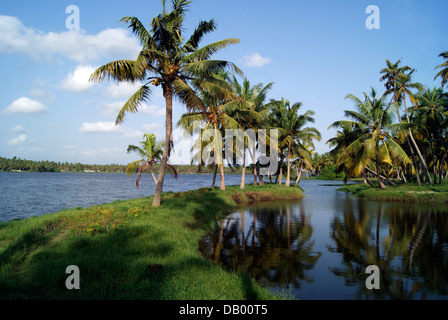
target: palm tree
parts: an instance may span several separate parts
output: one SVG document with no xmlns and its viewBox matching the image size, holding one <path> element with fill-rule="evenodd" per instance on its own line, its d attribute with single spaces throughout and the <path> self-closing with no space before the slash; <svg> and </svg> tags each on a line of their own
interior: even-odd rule
<svg viewBox="0 0 448 320">
<path fill-rule="evenodd" d="M 446 83 L 448 80 L 448 51 L 445 51 L 441 53 L 440 52 L 439 57 L 445 58 L 443 59 L 447 60 L 443 63 L 435 67 L 435 69 L 439 69 L 444 68 L 438 72 L 435 77 L 434 80 L 438 77 L 442 78 L 441 84 L 442 88 Z"/>
<path fill-rule="evenodd" d="M 213 160 L 218 166 L 220 170 L 221 182 L 220 189 L 225 191 L 223 152 L 223 137 L 222 132 L 226 129 L 235 129 L 239 127 L 237 121 L 228 115 L 224 110 L 228 104 L 232 104 L 237 97 L 233 94 L 232 89 L 227 81 L 225 81 L 226 75 L 221 73 L 214 76 L 215 80 L 213 84 L 200 81 L 194 81 L 196 89 L 199 93 L 197 97 L 197 102 L 195 106 L 190 108 L 192 110 L 182 115 L 178 123 L 179 126 L 191 135 L 195 134 L 194 130 L 196 124 L 202 123 L 204 125 L 199 139 L 196 143 L 196 147 L 200 150 L 201 162 L 205 153 L 213 153 Z M 211 140 L 212 136 L 214 141 L 206 146 L 202 142 Z"/>
<path fill-rule="evenodd" d="M 372 89 L 371 97 L 364 92 L 365 100 L 363 101 L 351 94 L 347 95 L 346 99 L 352 100 L 355 105 L 356 111 L 346 110 L 344 115 L 354 120 L 344 120 L 335 122 L 329 127 L 340 127 L 346 125 L 354 125 L 361 131 L 359 137 L 342 151 L 339 155 L 337 163 L 342 164 L 348 161 L 353 161 L 351 168 L 353 174 L 358 175 L 362 174 L 369 164 L 374 164 L 376 168 L 376 174 L 380 188 L 385 189 L 380 173 L 381 164 L 385 163 L 391 165 L 393 160 L 399 163 L 410 163 L 410 159 L 397 142 L 396 142 L 388 131 L 393 128 L 392 117 L 393 113 L 392 108 L 393 104 L 386 105 L 384 93 L 379 99 L 376 95 L 376 92 Z"/>
<path fill-rule="evenodd" d="M 406 106 L 406 96 L 413 98 L 412 88 L 422 90 L 422 85 L 418 83 L 411 83 L 411 75 L 416 71 L 408 66 L 398 67 L 402 60 L 398 60 L 394 65 L 388 60 L 386 60 L 387 67 L 379 72 L 384 74 L 380 79 L 380 81 L 386 81 L 385 85 L 386 89 L 385 94 L 393 93 L 391 101 L 394 101 L 396 106 L 398 119 L 401 124 L 402 120 L 399 111 L 399 102 L 403 101 L 408 122 L 409 122 L 408 110 Z M 416 152 L 424 172 L 430 183 L 432 183 L 426 163 L 414 138 L 411 130 L 409 128 L 409 134 L 404 135 L 410 151 L 416 173 L 416 177 L 418 185 L 421 185 L 417 162 L 414 151 Z"/>
<path fill-rule="evenodd" d="M 305 151 L 306 149 L 303 143 L 312 142 L 313 139 L 320 140 L 321 138 L 320 132 L 316 129 L 311 127 L 305 127 L 306 124 L 310 122 L 314 123 L 314 111 L 309 110 L 299 116 L 298 112 L 302 106 L 301 102 L 294 103 L 291 107 L 290 101 L 283 99 L 277 101 L 273 100 L 267 105 L 270 108 L 272 123 L 279 131 L 279 145 L 287 149 L 287 167 L 286 186 L 290 186 L 290 169 L 291 151 L 293 146 L 298 148 L 300 150 Z M 281 177 L 279 180 L 279 184 L 281 184 Z"/>
<path fill-rule="evenodd" d="M 239 100 L 229 104 L 226 106 L 225 111 L 228 115 L 238 122 L 240 129 L 244 132 L 249 129 L 252 129 L 255 134 L 260 127 L 264 119 L 267 115 L 267 108 L 263 105 L 268 91 L 272 88 L 273 84 L 272 82 L 264 86 L 261 82 L 254 86 L 250 86 L 250 81 L 246 78 L 244 78 L 243 82 L 240 84 L 234 74 L 229 80 L 229 82 Z M 246 151 L 246 148 L 252 145 L 252 152 L 249 151 L 252 157 L 254 168 L 254 185 L 257 184 L 257 176 L 256 141 L 249 141 L 248 137 L 244 136 L 243 139 L 242 166 L 242 175 L 240 187 L 241 189 L 245 188 Z"/>
<path fill-rule="evenodd" d="M 127 153 L 135 152 L 142 158 L 133 162 L 128 165 L 126 169 L 126 174 L 129 176 L 136 172 L 136 169 L 139 168 L 138 175 L 136 181 L 136 185 L 139 189 L 139 180 L 143 171 L 149 167 L 151 173 L 155 183 L 157 186 L 157 180 L 154 174 L 153 169 L 154 164 L 160 163 L 163 154 L 164 142 L 156 143 L 156 136 L 152 134 L 145 133 L 143 136 L 144 140 L 140 142 L 140 147 L 135 145 L 129 145 L 127 149 Z M 172 170 L 175 175 L 176 180 L 177 178 L 177 172 L 174 166 L 167 164 L 168 167 Z"/>
<path fill-rule="evenodd" d="M 134 17 L 125 17 L 121 20 L 129 25 L 134 34 L 138 36 L 143 47 L 136 60 L 122 60 L 111 62 L 98 68 L 91 76 L 91 80 L 100 82 L 107 78 L 120 82 L 143 83 L 141 87 L 132 95 L 119 112 L 116 121 L 117 125 L 123 122 L 126 113 L 137 113 L 142 102 L 149 100 L 152 91 L 151 85 L 162 87 L 166 105 L 166 125 L 165 144 L 155 194 L 153 200 L 153 206 L 160 206 L 166 167 L 172 145 L 172 125 L 173 97 L 176 97 L 189 108 L 197 104 L 198 99 L 191 85 L 193 79 L 204 81 L 210 79 L 210 75 L 220 70 L 229 69 L 237 73 L 242 73 L 235 65 L 227 61 L 219 60 L 210 60 L 213 54 L 230 45 L 238 43 L 239 39 L 228 39 L 215 42 L 200 48 L 199 43 L 204 36 L 217 28 L 213 19 L 209 21 L 201 21 L 191 36 L 184 43 L 184 18 L 190 1 L 184 0 L 171 0 L 171 12 L 165 12 L 166 0 L 162 0 L 163 12 L 153 19 L 150 24 L 150 30 L 146 29 L 141 21 Z"/>
<path fill-rule="evenodd" d="M 415 97 L 417 105 L 411 109 L 412 115 L 409 121 L 413 128 L 414 128 L 423 134 L 429 143 L 433 165 L 434 175 L 435 180 L 439 175 L 439 183 L 441 183 L 441 172 L 447 153 L 448 147 L 447 140 L 448 136 L 447 132 L 448 122 L 448 113 L 446 107 L 448 99 L 440 88 L 435 88 L 432 90 L 429 89 Z M 437 169 L 436 163 L 439 162 L 439 169 Z"/>
</svg>

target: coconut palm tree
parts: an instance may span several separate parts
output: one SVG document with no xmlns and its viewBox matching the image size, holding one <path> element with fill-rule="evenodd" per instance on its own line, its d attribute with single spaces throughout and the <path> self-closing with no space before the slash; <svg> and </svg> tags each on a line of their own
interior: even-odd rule
<svg viewBox="0 0 448 320">
<path fill-rule="evenodd" d="M 380 189 L 386 189 L 382 181 L 380 171 L 382 163 L 392 165 L 392 160 L 401 163 L 410 163 L 410 159 L 397 142 L 393 138 L 388 130 L 392 129 L 394 126 L 392 122 L 393 110 L 392 111 L 393 104 L 386 104 L 384 93 L 379 99 L 376 95 L 376 91 L 372 89 L 371 97 L 364 92 L 365 100 L 363 101 L 350 93 L 346 98 L 354 102 L 356 111 L 345 110 L 345 116 L 354 120 L 344 120 L 335 122 L 329 127 L 340 127 L 344 125 L 353 125 L 359 128 L 360 134 L 358 138 L 343 150 L 339 155 L 337 163 L 342 164 L 348 161 L 352 162 L 351 168 L 354 175 L 361 175 L 368 166 L 374 164 L 376 168 L 376 174 Z"/>
<path fill-rule="evenodd" d="M 290 173 L 291 151 L 293 146 L 303 150 L 306 150 L 304 143 L 310 142 L 321 139 L 321 134 L 316 128 L 310 127 L 305 127 L 306 124 L 314 122 L 314 111 L 310 110 L 307 111 L 303 114 L 297 114 L 302 106 L 302 102 L 297 102 L 292 105 L 289 100 L 283 99 L 279 100 L 272 100 L 267 105 L 270 110 L 270 115 L 273 126 L 279 130 L 279 145 L 286 149 L 287 149 L 287 165 L 286 186 L 290 186 Z M 281 179 L 279 179 L 279 184 L 281 184 Z"/>
<path fill-rule="evenodd" d="M 447 60 L 443 63 L 435 67 L 435 69 L 442 69 L 436 75 L 434 79 L 434 80 L 438 77 L 442 78 L 441 84 L 442 88 L 446 83 L 448 80 L 448 51 L 445 51 L 441 53 L 440 52 L 439 57 L 445 58 L 443 59 Z"/>
<path fill-rule="evenodd" d="M 234 74 L 229 80 L 229 82 L 235 94 L 239 99 L 237 102 L 226 104 L 225 112 L 231 117 L 238 122 L 240 129 L 244 132 L 249 129 L 253 130 L 253 133 L 256 134 L 258 129 L 261 128 L 263 121 L 267 116 L 267 108 L 263 105 L 268 91 L 272 88 L 273 84 L 272 82 L 264 86 L 261 82 L 254 86 L 251 86 L 249 81 L 246 77 L 241 84 L 237 79 Z M 241 189 L 245 188 L 246 151 L 247 147 L 252 146 L 252 150 L 248 149 L 252 157 L 254 169 L 254 185 L 257 184 L 257 172 L 256 145 L 256 141 L 249 141 L 248 137 L 244 136 L 243 139 L 242 166 L 242 175 L 240 187 Z"/>
<path fill-rule="evenodd" d="M 139 169 L 137 178 L 136 183 L 137 188 L 139 188 L 139 180 L 142 173 L 145 169 L 149 168 L 152 176 L 156 185 L 157 185 L 157 180 L 154 174 L 153 167 L 154 164 L 158 164 L 161 160 L 163 155 L 164 142 L 156 143 L 156 136 L 152 134 L 145 133 L 143 136 L 144 140 L 140 142 L 140 147 L 135 145 L 129 145 L 127 149 L 127 153 L 135 152 L 142 158 L 133 162 L 128 165 L 126 169 L 126 173 L 129 177 Z M 177 172 L 174 166 L 167 164 L 168 167 L 172 170 L 175 175 L 176 180 L 177 178 Z"/>
<path fill-rule="evenodd" d="M 194 81 L 196 89 L 198 92 L 196 105 L 190 108 L 191 111 L 183 114 L 177 124 L 190 135 L 195 134 L 194 129 L 202 129 L 200 133 L 200 137 L 196 144 L 197 149 L 200 149 L 201 162 L 204 158 L 203 153 L 209 154 L 213 153 L 212 161 L 218 165 L 220 172 L 221 180 L 220 189 L 225 191 L 223 151 L 223 135 L 224 129 L 234 129 L 239 128 L 238 122 L 227 114 L 224 110 L 228 104 L 232 104 L 239 98 L 234 95 L 231 87 L 226 80 L 226 73 L 215 74 L 215 79 L 214 83 L 199 81 Z M 212 143 L 204 145 L 204 141 L 209 141 L 213 139 Z M 202 128 L 194 128 L 198 124 L 203 124 Z"/>
<path fill-rule="evenodd" d="M 184 36 L 184 20 L 190 1 L 184 0 L 171 0 L 171 12 L 166 12 L 165 8 L 166 0 L 162 0 L 163 12 L 152 19 L 149 31 L 140 20 L 135 17 L 124 17 L 121 21 L 127 23 L 132 31 L 140 40 L 142 48 L 136 60 L 120 60 L 107 63 L 96 70 L 91 76 L 91 80 L 100 82 L 106 79 L 122 82 L 138 83 L 142 86 L 132 95 L 119 112 L 116 121 L 117 125 L 123 122 L 126 113 L 137 113 L 141 103 L 149 100 L 152 90 L 151 86 L 161 86 L 166 106 L 166 124 L 165 145 L 160 167 L 158 180 L 152 206 L 160 206 L 166 167 L 172 145 L 172 125 L 173 97 L 177 97 L 188 109 L 197 104 L 198 99 L 190 82 L 194 79 L 204 81 L 210 78 L 211 74 L 220 70 L 227 69 L 239 74 L 243 74 L 233 63 L 222 60 L 210 60 L 213 54 L 230 45 L 238 43 L 239 39 L 228 39 L 212 43 L 200 48 L 199 44 L 205 35 L 216 30 L 215 20 L 201 21 L 193 33 L 189 38 Z"/>
<path fill-rule="evenodd" d="M 411 83 L 411 76 L 416 70 L 408 66 L 399 67 L 401 60 L 398 60 L 394 65 L 388 60 L 386 60 L 387 67 L 380 71 L 383 75 L 380 79 L 380 81 L 386 81 L 385 85 L 387 94 L 393 93 L 391 101 L 395 102 L 398 119 L 401 124 L 402 120 L 399 110 L 399 102 L 403 102 L 407 119 L 409 123 L 408 110 L 406 106 L 406 95 L 413 99 L 413 92 L 409 89 L 415 89 L 422 90 L 422 85 L 418 83 Z M 417 153 L 418 158 L 425 174 L 429 182 L 432 183 L 428 168 L 425 160 L 422 155 L 420 150 L 414 138 L 410 128 L 408 132 L 405 136 L 413 162 L 416 173 L 416 177 L 418 185 L 421 185 L 416 156 L 415 153 Z"/>
</svg>

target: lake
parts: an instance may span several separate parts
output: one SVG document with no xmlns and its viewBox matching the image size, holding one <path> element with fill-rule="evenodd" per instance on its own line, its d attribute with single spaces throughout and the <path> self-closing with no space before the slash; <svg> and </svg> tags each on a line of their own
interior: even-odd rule
<svg viewBox="0 0 448 320">
<path fill-rule="evenodd" d="M 217 221 L 216 230 L 206 235 L 198 246 L 204 256 L 230 270 L 242 270 L 249 273 L 263 285 L 271 290 L 287 293 L 298 299 L 325 299 L 348 300 L 371 299 L 448 299 L 448 209 L 442 205 L 382 202 L 361 200 L 336 189 L 343 183 L 336 181 L 302 180 L 300 184 L 304 190 L 305 198 L 299 201 L 287 202 L 270 202 L 247 207 L 230 214 L 223 221 Z M 0 222 L 39 216 L 67 208 L 86 207 L 110 202 L 154 195 L 155 185 L 150 175 L 144 175 L 137 190 L 135 183 L 135 175 L 129 179 L 125 174 L 93 173 L 0 173 Z M 172 175 L 167 175 L 164 185 L 164 191 L 177 192 L 211 186 L 212 175 L 179 175 L 177 182 Z M 378 266 L 380 271 L 380 289 L 366 289 L 367 278 L 366 267 L 373 264 Z M 240 185 L 240 175 L 226 175 L 226 185 Z M 253 176 L 249 175 L 245 181 L 252 181 Z"/>
<path fill-rule="evenodd" d="M 357 199 L 344 192 L 335 191 L 341 183 L 312 180 L 305 180 L 301 182 L 306 198 L 293 202 L 278 202 L 247 207 L 231 214 L 225 219 L 218 222 L 216 230 L 205 237 L 199 247 L 204 256 L 230 270 L 237 270 L 249 273 L 264 286 L 278 292 L 286 292 L 299 300 L 330 300 L 398 299 L 403 300 L 448 299 L 448 209 L 444 205 L 380 202 Z M 379 269 L 379 289 L 368 289 L 365 284 L 371 274 L 365 272 L 368 265 L 376 265 Z"/>
<path fill-rule="evenodd" d="M 89 207 L 97 204 L 108 203 L 118 200 L 124 200 L 145 197 L 153 195 L 155 191 L 155 184 L 150 174 L 144 174 L 140 181 L 139 188 L 135 187 L 136 174 L 129 178 L 125 173 L 56 173 L 0 172 L 0 222 L 37 216 L 66 209 L 80 207 Z M 212 182 L 212 175 L 179 175 L 177 181 L 172 174 L 166 174 L 163 191 L 180 192 L 205 187 L 210 187 Z M 226 185 L 239 184 L 241 179 L 240 175 L 225 175 Z M 253 175 L 247 175 L 246 181 L 253 181 Z M 219 175 L 216 180 L 218 187 L 220 182 Z"/>
</svg>

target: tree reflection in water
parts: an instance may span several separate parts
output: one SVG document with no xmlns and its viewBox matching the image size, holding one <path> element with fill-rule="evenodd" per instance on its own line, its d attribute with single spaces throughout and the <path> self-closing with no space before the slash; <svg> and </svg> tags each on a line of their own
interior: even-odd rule
<svg viewBox="0 0 448 320">
<path fill-rule="evenodd" d="M 309 282 L 314 281 L 306 272 L 312 269 L 320 257 L 321 253 L 313 251 L 314 240 L 312 238 L 313 228 L 310 222 L 310 217 L 304 210 L 303 206 L 298 206 L 296 201 L 295 205 L 285 203 L 250 207 L 228 216 L 225 220 L 221 221 L 219 229 L 215 232 L 207 236 L 201 244 L 202 251 L 206 257 L 227 268 L 234 271 L 246 271 L 264 286 L 286 288 L 292 287 L 299 288 L 302 281 Z"/>
<path fill-rule="evenodd" d="M 366 201 L 354 198 L 348 194 L 332 191 L 331 186 L 324 189 L 320 186 L 313 187 L 310 182 L 310 191 L 303 202 L 265 204 L 247 208 L 230 215 L 218 223 L 216 231 L 208 236 L 199 244 L 204 256 L 231 270 L 247 272 L 263 285 L 270 288 L 292 289 L 294 295 L 303 299 L 319 298 L 355 299 L 448 299 L 448 210 L 445 205 Z M 380 290 L 368 290 L 365 284 L 367 278 L 366 267 L 374 264 L 380 268 Z"/>
<path fill-rule="evenodd" d="M 331 267 L 330 269 L 335 275 L 346 278 L 346 285 L 358 286 L 357 295 L 359 299 L 367 298 L 384 299 L 433 299 L 448 295 L 448 219 L 447 210 L 443 206 L 363 201 L 352 201 L 349 197 L 345 204 L 344 212 L 335 216 L 332 222 L 330 234 L 335 243 L 329 247 L 329 251 L 339 253 L 343 262 L 342 267 Z M 377 265 L 380 269 L 380 290 L 367 290 L 365 284 L 366 275 L 365 270 L 368 265 Z"/>
</svg>

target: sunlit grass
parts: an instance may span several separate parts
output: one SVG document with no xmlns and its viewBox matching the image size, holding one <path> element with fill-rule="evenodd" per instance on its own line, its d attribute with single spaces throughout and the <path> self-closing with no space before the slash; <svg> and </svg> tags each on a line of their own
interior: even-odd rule
<svg viewBox="0 0 448 320">
<path fill-rule="evenodd" d="M 161 299 L 165 300 L 194 299 L 274 299 L 279 297 L 262 288 L 245 273 L 231 273 L 203 258 L 198 249 L 198 243 L 207 231 L 215 227 L 218 220 L 236 208 L 238 202 L 244 202 L 253 199 L 296 199 L 302 196 L 301 188 L 272 185 L 248 186 L 243 192 L 237 187 L 228 187 L 226 191 L 209 188 L 186 192 L 164 194 L 162 205 L 157 208 L 151 208 L 152 197 L 115 202 L 89 208 L 78 208 L 34 218 L 0 224 L 0 299 Z M 64 284 L 68 276 L 65 272 L 68 265 L 77 265 L 80 270 L 80 290 L 68 290 Z"/>
</svg>

